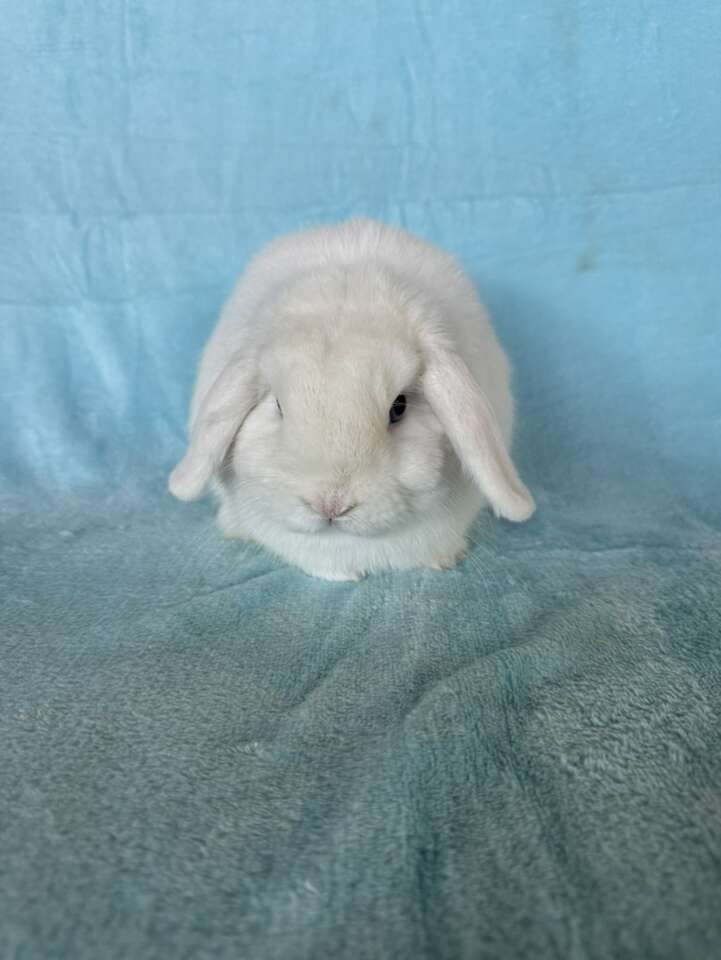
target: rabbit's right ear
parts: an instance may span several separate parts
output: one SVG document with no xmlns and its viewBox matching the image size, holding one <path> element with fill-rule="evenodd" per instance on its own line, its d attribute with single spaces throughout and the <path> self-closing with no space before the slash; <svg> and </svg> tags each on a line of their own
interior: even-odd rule
<svg viewBox="0 0 721 960">
<path fill-rule="evenodd" d="M 206 395 L 193 424 L 189 446 L 183 458 L 170 474 L 168 485 L 170 492 L 180 500 L 188 501 L 198 499 L 204 492 L 214 472 L 220 465 L 236 433 L 258 400 L 256 365 L 253 360 L 234 357 L 228 362 Z"/>
</svg>

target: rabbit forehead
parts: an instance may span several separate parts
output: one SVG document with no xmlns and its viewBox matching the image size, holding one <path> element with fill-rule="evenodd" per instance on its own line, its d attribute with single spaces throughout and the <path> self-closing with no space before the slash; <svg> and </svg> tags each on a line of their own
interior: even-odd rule
<svg viewBox="0 0 721 960">
<path fill-rule="evenodd" d="M 271 390 L 314 404 L 322 400 L 340 403 L 344 397 L 366 398 L 371 404 L 375 401 L 384 406 L 419 378 L 421 367 L 421 351 L 409 337 L 381 335 L 377 330 L 335 332 L 304 327 L 286 335 L 281 341 L 274 343 L 261 364 Z"/>
</svg>

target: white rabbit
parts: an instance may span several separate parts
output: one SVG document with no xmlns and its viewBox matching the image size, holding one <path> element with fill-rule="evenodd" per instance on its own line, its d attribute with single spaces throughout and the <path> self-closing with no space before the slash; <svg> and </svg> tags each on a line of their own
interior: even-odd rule
<svg viewBox="0 0 721 960">
<path fill-rule="evenodd" d="M 310 574 L 330 580 L 355 580 L 372 571 L 428 566 L 439 569 L 453 566 L 464 550 L 466 531 L 484 504 L 511 521 L 523 521 L 533 513 L 534 503 L 508 456 L 513 416 L 508 363 L 469 280 L 450 256 L 403 231 L 369 220 L 355 220 L 281 237 L 253 259 L 238 282 L 202 355 L 191 407 L 189 448 L 169 479 L 169 490 L 181 500 L 196 500 L 211 484 L 220 499 L 218 521 L 225 535 L 257 541 Z"/>
</svg>

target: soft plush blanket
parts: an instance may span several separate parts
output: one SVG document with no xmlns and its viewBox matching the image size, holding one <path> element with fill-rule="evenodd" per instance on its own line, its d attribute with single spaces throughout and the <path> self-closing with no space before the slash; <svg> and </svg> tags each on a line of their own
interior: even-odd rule
<svg viewBox="0 0 721 960">
<path fill-rule="evenodd" d="M 720 7 L 704 3 L 400 3 L 58 2 L 21 4 L 0 0 L 0 835 L 0 957 L 17 960 L 134 958 L 251 960 L 710 959 L 721 956 L 721 244 Z M 387 573 L 352 585 L 315 581 L 251 546 L 220 540 L 208 504 L 180 505 L 165 493 L 166 473 L 181 452 L 193 365 L 234 276 L 254 247 L 284 230 L 362 213 L 400 223 L 456 253 L 481 289 L 514 366 L 519 415 L 514 456 L 540 507 L 524 527 L 481 518 L 467 560 L 451 572 Z"/>
</svg>

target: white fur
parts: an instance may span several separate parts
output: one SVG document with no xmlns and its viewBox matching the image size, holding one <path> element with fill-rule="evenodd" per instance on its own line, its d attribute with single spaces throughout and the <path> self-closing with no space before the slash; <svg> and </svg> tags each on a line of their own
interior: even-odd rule
<svg viewBox="0 0 721 960">
<path fill-rule="evenodd" d="M 211 484 L 220 499 L 219 522 L 225 534 L 257 541 L 310 574 L 334 580 L 353 579 L 384 568 L 451 567 L 464 550 L 466 531 L 484 503 L 514 522 L 527 519 L 535 508 L 508 455 L 513 416 L 508 363 L 470 282 L 450 256 L 400 230 L 366 219 L 285 236 L 268 246 L 250 263 L 229 299 L 202 356 L 191 407 L 189 451 L 170 476 L 169 490 L 180 499 L 196 499 Z M 407 412 L 397 424 L 389 425 L 389 407 L 401 392 L 407 396 Z M 352 510 L 329 523 L 315 509 Z"/>
</svg>

